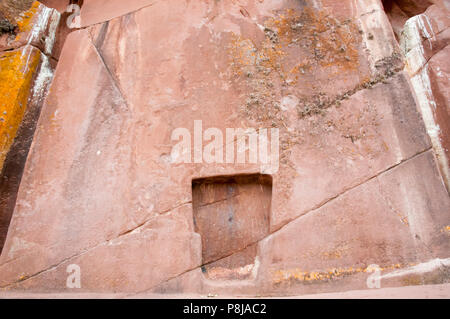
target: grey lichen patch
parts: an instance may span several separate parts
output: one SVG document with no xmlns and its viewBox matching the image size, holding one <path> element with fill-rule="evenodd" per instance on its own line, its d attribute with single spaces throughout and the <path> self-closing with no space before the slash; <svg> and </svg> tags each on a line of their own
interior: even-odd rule
<svg viewBox="0 0 450 319">
<path fill-rule="evenodd" d="M 322 11 L 309 8 L 301 11 L 291 10 L 277 12 L 275 16 L 266 19 L 260 29 L 265 38 L 259 42 L 233 33 L 228 49 L 232 78 L 241 92 L 245 92 L 241 111 L 246 119 L 261 127 L 275 127 L 280 129 L 280 157 L 281 173 L 287 175 L 284 179 L 286 185 L 285 194 L 289 197 L 289 181 L 297 175 L 295 166 L 291 160 L 295 147 L 307 142 L 319 147 L 322 142 L 320 138 L 329 131 L 341 131 L 342 142 L 350 148 L 368 148 L 366 140 L 376 140 L 379 118 L 368 118 L 376 113 L 366 110 L 360 115 L 361 119 L 353 118 L 352 126 L 348 128 L 333 122 L 339 113 L 337 108 L 358 91 L 371 88 L 378 83 L 385 83 L 402 68 L 402 57 L 396 54 L 377 62 L 377 74 L 371 75 L 369 71 L 365 72 L 362 50 L 362 34 L 356 23 L 352 19 L 340 20 Z M 372 141 L 377 147 L 366 152 L 374 156 L 385 150 L 385 146 Z M 350 85 L 343 85 L 339 90 L 333 89 L 332 81 L 348 81 Z M 287 96 L 294 96 L 297 102 L 285 107 L 282 101 Z M 315 131 L 322 132 L 312 137 Z M 358 81 L 351 81 L 356 76 Z M 332 109 L 332 116 L 327 116 Z M 246 84 L 244 89 L 242 83 Z"/>
<path fill-rule="evenodd" d="M 297 108 L 298 116 L 301 118 L 315 114 L 324 114 L 325 110 L 334 102 L 325 93 L 321 92 L 312 96 L 311 98 L 304 98 L 300 100 Z"/>
<path fill-rule="evenodd" d="M 243 75 L 249 89 L 245 104 L 242 109 L 246 117 L 268 126 L 283 128 L 289 126 L 288 119 L 281 110 L 279 104 L 284 92 L 295 91 L 300 79 L 306 75 L 312 76 L 318 72 L 325 72 L 329 68 L 331 73 L 338 71 L 343 72 L 352 72 L 360 68 L 358 46 L 361 40 L 356 24 L 350 19 L 341 21 L 323 12 L 310 8 L 306 8 L 300 12 L 292 9 L 276 13 L 277 15 L 266 20 L 262 29 L 266 39 L 256 46 L 250 39 L 244 39 L 235 34 L 229 48 L 234 76 L 241 80 Z M 328 97 L 323 93 L 312 93 L 300 98 L 299 117 L 320 113 L 332 104 L 339 104 L 340 99 L 345 99 L 347 93 L 337 97 Z M 300 62 L 292 66 L 292 60 Z"/>
<path fill-rule="evenodd" d="M 380 71 L 377 75 L 372 78 L 365 80 L 352 89 L 340 94 L 331 97 L 322 92 L 315 94 L 312 96 L 301 98 L 297 107 L 298 115 L 300 119 L 317 114 L 325 114 L 327 109 L 334 106 L 340 106 L 343 101 L 346 100 L 357 92 L 364 89 L 370 89 L 378 83 L 388 83 L 390 78 L 402 69 L 402 58 L 397 53 L 391 56 L 379 61 L 376 66 Z"/>
<path fill-rule="evenodd" d="M 10 21 L 14 21 L 13 20 L 18 18 L 20 14 L 28 10 L 32 5 L 34 1 L 35 0 L 1 0 L 0 3 L 0 13 L 3 13 L 6 18 Z"/>
<path fill-rule="evenodd" d="M 15 23 L 11 23 L 0 11 L 0 35 L 3 34 L 13 34 L 15 33 L 17 29 L 17 25 Z"/>
<path fill-rule="evenodd" d="M 261 127 L 280 129 L 280 165 L 285 168 L 280 171 L 286 174 L 286 196 L 289 196 L 289 180 L 295 176 L 295 168 L 290 159 L 294 146 L 305 142 L 297 128 L 296 110 L 300 118 L 324 112 L 332 105 L 339 104 L 339 99 L 345 99 L 347 95 L 337 97 L 318 92 L 302 90 L 305 96 L 298 90 L 303 83 L 317 74 L 330 73 L 334 76 L 351 73 L 360 68 L 359 46 L 361 39 L 357 25 L 350 19 L 341 21 L 322 11 L 304 7 L 302 11 L 291 9 L 278 12 L 272 17 L 266 19 L 260 29 L 264 34 L 264 40 L 257 43 L 234 33 L 228 49 L 232 74 L 237 86 L 242 90 L 242 82 L 246 83 L 246 94 L 241 110 L 244 116 Z M 299 101 L 298 105 L 287 109 L 280 104 L 284 97 L 294 95 Z"/>
<path fill-rule="evenodd" d="M 395 53 L 390 56 L 384 58 L 376 62 L 375 67 L 378 71 L 379 77 L 389 77 L 393 75 L 397 72 L 402 70 L 404 66 L 404 61 L 402 55 L 399 53 Z"/>
</svg>

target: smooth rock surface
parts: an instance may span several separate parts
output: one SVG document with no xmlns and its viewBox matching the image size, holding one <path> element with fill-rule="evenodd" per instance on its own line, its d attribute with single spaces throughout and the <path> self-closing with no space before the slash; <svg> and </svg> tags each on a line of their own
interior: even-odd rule
<svg viewBox="0 0 450 319">
<path fill-rule="evenodd" d="M 282 295 L 366 289 L 372 263 L 388 271 L 407 270 L 414 265 L 449 258 L 450 199 L 435 159 L 435 150 L 410 73 L 403 71 L 402 51 L 380 1 L 276 1 L 272 0 L 218 1 L 85 1 L 82 8 L 83 29 L 70 33 L 63 48 L 52 85 L 39 122 L 17 198 L 14 214 L 0 261 L 0 287 L 5 291 L 74 292 L 66 286 L 68 265 L 81 267 L 81 292 L 197 294 L 201 293 Z M 174 163 L 172 132 L 183 127 L 194 136 L 201 120 L 201 132 L 212 127 L 225 134 L 227 128 L 279 128 L 279 161 L 267 164 L 260 161 L 239 163 Z M 448 282 L 445 265 L 429 277 L 389 279 L 388 286 Z M 271 187 L 262 184 L 238 186 L 239 194 L 227 193 L 241 176 L 259 176 L 271 174 Z M 215 185 L 199 192 L 194 181 L 216 179 Z M 446 57 L 434 56 L 436 72 Z M 446 82 L 439 80 L 435 86 L 445 92 Z M 218 185 L 217 177 L 228 179 L 228 186 Z M 195 142 L 188 147 L 192 155 L 199 151 Z M 231 220 L 221 215 L 229 212 L 234 209 Z"/>
</svg>

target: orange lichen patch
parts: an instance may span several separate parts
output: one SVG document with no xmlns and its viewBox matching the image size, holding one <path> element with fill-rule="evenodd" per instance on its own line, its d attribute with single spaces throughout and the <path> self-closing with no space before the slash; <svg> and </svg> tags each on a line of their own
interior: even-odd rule
<svg viewBox="0 0 450 319">
<path fill-rule="evenodd" d="M 450 226 L 445 226 L 445 228 L 444 226 L 442 230 L 441 228 L 441 232 L 446 233 L 449 235 L 450 235 Z"/>
<path fill-rule="evenodd" d="M 354 267 L 338 268 L 334 268 L 323 271 L 303 271 L 299 268 L 284 270 L 279 270 L 274 272 L 272 277 L 275 284 L 280 284 L 284 282 L 294 281 L 303 282 L 317 282 L 333 280 L 360 273 L 369 273 L 375 270 L 369 267 Z M 383 267 L 378 267 L 377 270 L 384 271 L 389 270 L 393 270 L 402 268 L 413 265 L 412 264 L 406 265 L 402 265 L 398 263 Z"/>
<path fill-rule="evenodd" d="M 30 46 L 25 46 L 22 50 L 7 52 L 3 53 L 0 57 L 0 167 L 2 167 L 7 154 L 13 142 L 26 110 L 32 87 L 33 77 L 39 65 L 40 59 L 40 51 Z"/>
<path fill-rule="evenodd" d="M 233 70 L 236 75 L 242 75 L 247 67 L 253 66 L 255 63 L 255 57 L 257 51 L 253 44 L 251 40 L 248 39 L 244 40 L 239 36 L 233 33 L 232 35 L 231 44 L 229 48 L 229 52 L 232 58 L 232 62 Z"/>
<path fill-rule="evenodd" d="M 274 69 L 278 68 L 280 65 L 281 59 L 285 54 L 280 45 L 271 45 L 266 38 L 261 49 L 257 49 L 253 42 L 249 39 L 245 39 L 233 33 L 231 37 L 231 42 L 229 48 L 229 53 L 232 59 L 232 65 L 236 75 L 241 75 L 243 74 L 249 77 L 253 77 L 248 72 L 261 72 L 267 75 Z M 271 68 L 271 70 L 267 70 L 267 68 Z"/>
<path fill-rule="evenodd" d="M 27 279 L 28 278 L 30 277 L 27 275 L 21 275 L 20 277 L 19 275 L 18 281 L 23 281 Z"/>
<path fill-rule="evenodd" d="M 324 258 L 329 259 L 337 259 L 341 258 L 347 254 L 349 250 L 349 248 L 348 244 L 344 243 L 343 244 L 337 245 L 332 249 L 328 251 L 323 252 L 322 255 Z"/>
<path fill-rule="evenodd" d="M 341 21 L 333 17 L 326 12 L 310 8 L 306 8 L 301 11 L 290 9 L 281 12 L 276 16 L 265 20 L 263 31 L 266 38 L 256 46 L 251 39 L 246 39 L 233 34 L 229 46 L 229 54 L 234 77 L 245 77 L 250 93 L 243 111 L 251 118 L 260 122 L 265 122 L 270 126 L 284 127 L 285 120 L 279 111 L 280 92 L 280 86 L 286 89 L 294 89 L 301 80 L 306 84 L 310 82 L 301 78 L 318 74 L 327 74 L 331 77 L 339 76 L 343 73 L 352 74 L 360 69 L 359 47 L 361 42 L 361 37 L 357 25 L 350 19 Z"/>
<path fill-rule="evenodd" d="M 250 39 L 244 39 L 238 35 L 232 34 L 228 52 L 232 62 L 231 64 L 234 77 L 245 77 L 248 87 L 251 92 L 247 99 L 245 109 L 249 116 L 261 122 L 271 122 L 278 123 L 281 121 L 278 103 L 279 98 L 276 95 L 276 91 L 274 87 L 274 82 L 283 82 L 283 75 L 281 71 L 281 60 L 284 54 L 279 45 L 273 45 L 269 39 L 265 39 L 259 50 Z"/>
<path fill-rule="evenodd" d="M 310 58 L 308 62 L 303 62 L 291 70 L 292 73 L 297 69 L 302 70 L 302 66 L 313 66 L 325 68 L 337 67 L 335 73 L 345 70 L 357 70 L 359 67 L 359 59 L 358 46 L 361 41 L 358 28 L 355 23 L 349 20 L 340 21 L 330 15 L 325 11 L 321 11 L 310 8 L 305 8 L 301 13 L 297 13 L 294 9 L 290 9 L 273 19 L 269 19 L 265 25 L 275 42 L 280 42 L 283 47 L 292 46 L 296 46 L 305 50 L 304 54 Z"/>
<path fill-rule="evenodd" d="M 16 20 L 16 22 L 19 28 L 19 32 L 26 32 L 31 30 L 33 25 L 32 20 L 33 22 L 33 17 L 34 17 L 39 8 L 40 4 L 37 0 L 32 5 L 30 9 L 25 12 L 22 13 Z"/>
<path fill-rule="evenodd" d="M 334 269 L 326 271 L 302 271 L 301 269 L 281 270 L 275 272 L 273 276 L 273 282 L 276 284 L 280 284 L 280 283 L 293 280 L 294 281 L 306 282 L 317 281 L 325 281 L 335 279 L 341 277 L 364 272 L 364 268 L 355 268 L 357 269 L 351 268 L 346 269 L 342 268 Z"/>
</svg>

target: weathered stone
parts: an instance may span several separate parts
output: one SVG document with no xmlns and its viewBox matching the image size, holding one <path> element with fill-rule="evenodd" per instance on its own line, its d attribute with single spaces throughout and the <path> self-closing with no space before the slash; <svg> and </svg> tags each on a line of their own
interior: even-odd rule
<svg viewBox="0 0 450 319">
<path fill-rule="evenodd" d="M 224 177 L 220 178 L 193 181 L 192 189 L 195 231 L 201 235 L 202 241 L 203 264 L 207 264 L 224 258 L 244 249 L 257 242 L 269 234 L 269 224 L 272 190 L 272 181 L 270 176 L 255 175 L 228 178 Z M 248 264 L 253 264 L 253 260 Z"/>
<path fill-rule="evenodd" d="M 20 140 L 20 129 L 23 119 L 27 117 L 27 113 L 33 113 L 33 106 L 32 102 L 34 81 L 41 67 L 41 55 L 40 51 L 31 46 L 27 46 L 19 50 L 7 52 L 0 55 L 0 95 L 1 99 L 0 132 L 0 167 L 14 171 L 8 164 L 7 155 L 11 152 L 12 155 L 18 147 L 14 147 L 14 142 Z M 0 203 L 0 249 L 3 245 L 13 210 L 13 207 L 5 208 L 9 205 L 8 200 L 10 196 L 15 197 L 15 193 L 18 189 L 13 189 L 12 194 L 5 193 L 3 176 L 7 174 L 6 172 L 2 174 L 1 188 L 2 190 L 2 197 Z M 18 188 L 18 182 L 10 181 Z M 17 164 L 24 161 L 17 160 Z M 25 148 L 20 150 L 25 152 Z"/>
<path fill-rule="evenodd" d="M 38 124 L 37 133 L 30 152 L 31 157 L 47 150 L 53 164 L 49 166 L 38 163 L 45 158 L 39 155 L 26 166 L 22 183 L 25 194 L 35 187 L 35 182 L 28 172 L 45 176 L 47 181 L 42 181 L 38 184 L 46 186 L 47 191 L 33 199 L 20 200 L 20 193 L 17 202 L 18 207 L 22 207 L 26 211 L 14 215 L 10 230 L 15 228 L 16 218 L 21 219 L 30 213 L 41 220 L 32 227 L 42 235 L 40 240 L 33 239 L 29 240 L 44 249 L 51 239 L 63 233 L 68 234 L 66 244 L 62 244 L 60 248 L 64 255 L 106 240 L 112 235 L 126 231 L 120 221 L 115 230 L 114 222 L 104 233 L 99 233 L 98 241 L 86 236 L 83 240 L 79 231 L 105 227 L 95 226 L 86 227 L 76 222 L 61 208 L 70 203 L 89 205 L 97 214 L 91 214 L 83 208 L 78 209 L 86 213 L 86 217 L 97 216 L 96 221 L 102 224 L 115 211 L 119 212 L 118 217 L 127 210 L 113 199 L 119 199 L 111 189 L 116 186 L 125 188 L 119 192 L 125 195 L 126 184 L 118 180 L 117 172 L 121 171 L 124 175 L 128 174 L 127 162 L 117 162 L 113 155 L 109 164 L 100 159 L 108 157 L 108 148 L 122 151 L 118 158 L 129 158 L 130 152 L 127 141 L 119 142 L 120 134 L 116 133 L 108 139 L 102 132 L 102 127 L 119 131 L 128 127 L 127 107 L 95 50 L 85 32 L 77 32 L 70 35 L 74 40 L 65 47 L 66 57 L 60 61 L 61 65 L 67 65 L 68 70 L 57 71 L 55 83 L 59 83 L 65 91 L 53 86 Z M 97 184 L 90 182 L 97 177 L 83 170 L 83 162 L 97 163 L 98 167 L 102 167 L 103 178 L 97 179 Z M 89 77 L 93 86 L 104 87 L 99 93 L 91 94 L 78 85 Z M 11 244 L 12 252 L 1 255 L 9 259 L 14 257 L 14 251 L 20 251 L 17 240 L 28 242 L 27 236 L 18 235 Z M 85 56 L 85 68 L 72 68 L 73 57 Z M 71 183 L 81 185 L 85 179 L 90 186 L 79 190 L 65 186 Z M 77 143 L 68 142 L 71 138 L 78 139 L 78 135 L 92 141 L 85 147 L 83 138 Z M 42 223 L 49 225 L 55 223 L 50 232 L 39 232 Z M 105 187 L 104 180 L 113 175 L 117 182 Z M 44 210 L 39 212 L 31 208 L 41 204 L 50 205 Z M 94 196 L 98 199 L 102 198 L 102 203 L 92 206 L 90 196 Z M 59 97 L 57 92 L 67 92 L 71 96 Z M 102 190 L 102 197 L 92 190 L 96 188 Z M 59 175 L 66 177 L 58 183 L 55 177 Z M 96 110 L 103 107 L 103 112 L 92 112 L 94 105 Z M 51 249 L 56 256 L 59 261 L 58 249 Z M 29 267 L 39 267 L 39 263 L 30 263 Z M 100 206 L 106 215 L 102 217 L 99 213 Z M 124 214 L 123 218 L 131 222 L 132 218 Z M 61 223 L 60 216 L 67 220 L 67 223 Z M 74 103 L 80 106 L 76 108 L 69 107 Z M 67 168 L 74 171 L 67 176 Z M 40 254 L 39 248 L 33 253 Z M 55 200 L 60 196 L 63 201 Z M 72 165 L 75 160 L 79 165 Z M 47 215 L 45 211 L 54 213 Z M 80 39 L 85 41 L 82 46 Z M 84 196 L 86 202 L 81 201 Z M 64 198 L 68 201 L 65 205 Z M 9 246 L 7 241 L 5 248 Z"/>
<path fill-rule="evenodd" d="M 4 15 L 8 19 L 12 22 L 22 13 L 27 10 L 31 7 L 34 1 L 35 0 L 1 0 L 0 3 L 0 10 Z"/>
<path fill-rule="evenodd" d="M 186 217 L 192 218 L 192 205 L 186 205 L 170 212 L 170 217 L 162 216 L 130 232 L 82 252 L 76 256 L 55 266 L 41 274 L 28 278 L 26 273 L 22 274 L 17 283 L 8 289 L 43 291 L 59 291 L 63 290 L 70 291 L 66 286 L 67 267 L 72 264 L 78 265 L 81 269 L 82 283 L 82 291 L 113 292 L 130 292 L 143 291 L 188 269 L 193 269 L 201 266 L 201 243 L 199 235 L 193 232 L 192 227 L 186 227 Z M 140 261 L 145 261 L 145 267 Z"/>
<path fill-rule="evenodd" d="M 256 278 L 251 282 L 244 281 L 233 286 L 209 280 L 198 271 L 192 271 L 155 288 L 154 293 L 214 293 L 224 295 L 240 293 L 247 294 L 281 294 L 286 293 L 301 294 L 324 291 L 356 290 L 366 288 L 366 280 L 371 271 L 370 265 L 377 265 L 382 272 L 381 283 L 383 287 L 407 284 L 413 276 L 439 275 L 440 266 L 408 270 L 418 264 L 441 263 L 440 258 L 448 256 L 448 233 L 446 229 L 450 214 L 450 202 L 435 165 L 432 152 L 427 151 L 349 191 L 325 205 L 295 220 L 260 242 L 258 249 L 259 266 Z M 440 279 L 440 283 L 446 282 L 445 274 Z M 448 267 L 449 261 L 446 259 L 442 261 Z"/>
<path fill-rule="evenodd" d="M 343 1 L 230 1 L 87 1 L 83 3 L 81 20 L 84 29 L 72 32 L 65 43 L 29 155 L 4 249 L 0 258 L 0 287 L 7 290 L 67 292 L 67 266 L 79 265 L 83 292 L 211 293 L 228 294 L 294 294 L 366 288 L 372 264 L 377 264 L 384 272 L 404 271 L 426 281 L 410 267 L 449 258 L 448 236 L 450 201 L 434 158 L 435 146 L 428 124 L 424 125 L 421 100 L 403 69 L 402 51 L 379 0 Z M 207 162 L 196 140 L 196 132 L 213 129 L 226 133 L 227 128 L 277 128 L 279 133 L 279 160 L 268 164 L 257 161 Z M 182 128 L 195 135 L 188 148 L 190 162 L 173 162 L 186 154 L 173 152 L 173 131 Z M 394 276 L 383 283 L 392 286 L 405 285 L 419 278 Z M 429 61 L 438 77 L 443 59 L 438 53 Z M 435 87 L 445 101 L 447 82 L 436 79 Z M 434 27 L 445 31 L 446 19 L 437 16 Z M 408 44 L 405 56 L 424 41 Z M 448 279 L 432 272 L 430 281 Z M 223 148 L 234 147 L 234 139 L 226 140 Z M 247 151 L 238 148 L 236 157 Z M 408 4 L 397 2 L 399 9 Z"/>
<path fill-rule="evenodd" d="M 449 112 L 449 98 L 447 92 L 448 88 L 442 88 L 448 84 L 448 78 L 445 61 L 448 55 L 448 45 L 450 41 L 448 10 L 442 6 L 432 5 L 426 12 L 408 20 L 401 37 L 401 45 L 406 58 L 406 70 L 410 76 L 413 89 L 417 97 L 418 105 L 434 148 L 442 175 L 447 186 L 447 189 L 450 193 L 449 134 Z"/>
<path fill-rule="evenodd" d="M 115 18 L 123 16 L 149 6 L 151 6 L 158 1 L 152 0 L 130 0 L 126 2 L 119 0 L 85 0 L 83 4 L 83 8 L 81 18 L 81 26 L 84 27 L 111 20 Z"/>
<path fill-rule="evenodd" d="M 15 32 L 17 27 L 17 25 L 9 20 L 0 10 L 0 34 L 8 33 L 10 34 Z"/>
<path fill-rule="evenodd" d="M 0 34 L 0 50 L 6 50 L 15 49 L 27 45 L 31 45 L 41 50 L 44 54 L 51 55 L 54 44 L 56 33 L 60 20 L 60 14 L 56 10 L 48 8 L 36 1 L 34 1 L 31 7 L 28 11 L 23 12 L 15 19 L 18 26 L 16 34 Z"/>
<path fill-rule="evenodd" d="M 437 53 L 429 60 L 428 67 L 428 73 L 435 103 L 436 103 L 435 116 L 436 121 L 439 126 L 440 134 L 440 141 L 448 163 L 448 159 L 450 159 L 450 97 L 449 86 L 450 70 L 447 61 L 450 54 L 450 48 L 448 45 L 443 49 Z"/>
<path fill-rule="evenodd" d="M 27 108 L 28 102 L 31 92 L 34 77 L 40 65 L 40 52 L 32 47 L 28 46 L 20 50 L 3 53 L 0 57 L 0 95 L 2 98 L 2 105 L 0 121 L 0 167 L 3 167 L 3 163 L 16 135 L 16 134 Z"/>
<path fill-rule="evenodd" d="M 449 42 L 450 36 L 447 28 L 450 24 L 450 20 L 444 11 L 440 10 L 435 6 L 431 6 L 426 13 L 413 17 L 407 21 L 401 35 L 401 40 L 400 44 L 405 55 L 406 59 L 406 70 L 412 75 L 417 74 L 425 65 L 432 56 L 447 46 Z"/>
<path fill-rule="evenodd" d="M 44 5 L 49 8 L 53 8 L 57 10 L 61 13 L 64 13 L 66 10 L 69 4 L 74 2 L 76 1 L 64 0 L 40 0 L 40 2 Z M 80 2 L 82 1 L 78 1 L 76 2 Z"/>
<path fill-rule="evenodd" d="M 33 137 L 34 131 L 47 88 L 52 76 L 52 69 L 50 59 L 44 53 L 51 53 L 52 41 L 55 31 L 53 27 L 42 30 L 47 22 L 42 22 L 46 12 L 50 15 L 46 19 L 57 19 L 58 15 L 53 15 L 37 2 L 33 4 L 29 1 L 1 1 L 0 6 L 0 12 L 7 12 L 10 20 L 19 23 L 12 33 L 0 35 L 2 40 L 10 38 L 14 42 L 12 46 L 4 47 L 0 44 L 0 49 L 9 49 L 1 53 L 0 62 L 0 77 L 1 81 L 0 90 L 1 111 L 0 164 L 2 171 L 0 178 L 0 249 L 2 248 L 13 211 L 19 185 L 29 148 Z M 41 37 L 42 42 L 46 46 L 39 46 L 44 52 L 38 49 L 31 36 L 33 32 Z M 25 36 L 31 41 L 20 43 L 14 40 Z M 21 48 L 14 49 L 17 45 Z"/>
</svg>

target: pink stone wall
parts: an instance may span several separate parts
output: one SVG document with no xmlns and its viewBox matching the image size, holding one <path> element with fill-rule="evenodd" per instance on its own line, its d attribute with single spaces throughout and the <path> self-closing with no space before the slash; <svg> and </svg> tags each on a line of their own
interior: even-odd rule
<svg viewBox="0 0 450 319">
<path fill-rule="evenodd" d="M 438 156 L 420 105 L 421 101 L 396 36 L 380 0 L 313 1 L 273 0 L 211 1 L 105 1 L 85 0 L 81 12 L 82 29 L 71 32 L 63 46 L 53 83 L 46 100 L 23 175 L 8 236 L 0 258 L 0 288 L 7 291 L 24 290 L 35 292 L 74 292 L 66 286 L 69 264 L 81 267 L 81 292 L 284 295 L 364 289 L 374 263 L 386 274 L 439 259 L 438 266 L 424 273 L 394 276 L 382 280 L 383 287 L 445 282 L 449 279 L 441 269 L 449 266 L 450 202 Z M 194 135 L 194 121 L 202 121 L 203 129 L 214 128 L 225 133 L 227 128 L 279 128 L 279 160 L 276 167 L 262 163 L 174 163 L 172 132 L 183 127 Z M 239 192 L 216 206 L 209 206 L 223 195 L 227 186 L 211 186 L 199 194 L 194 181 L 224 177 L 239 186 L 236 177 L 270 175 L 271 184 L 245 181 Z M 442 49 L 427 62 L 436 75 L 432 91 L 448 107 L 448 78 L 445 74 L 446 49 Z M 220 215 L 236 209 L 231 221 Z M 439 106 L 439 118 L 445 119 L 445 107 Z"/>
</svg>

